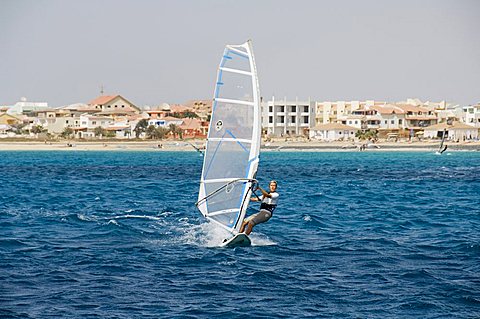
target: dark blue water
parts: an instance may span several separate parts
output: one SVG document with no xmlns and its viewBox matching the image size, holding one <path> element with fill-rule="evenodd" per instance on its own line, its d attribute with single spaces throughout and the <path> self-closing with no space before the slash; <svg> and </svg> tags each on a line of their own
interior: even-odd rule
<svg viewBox="0 0 480 319">
<path fill-rule="evenodd" d="M 258 176 L 265 187 L 269 179 L 278 179 L 281 202 L 272 219 L 256 228 L 252 247 L 231 249 L 214 248 L 223 237 L 194 209 L 202 158 L 193 152 L 0 152 L 0 318 L 7 318 L 273 318 L 480 318 L 480 152 L 452 152 L 449 156 L 426 153 L 305 153 L 263 153 Z"/>
</svg>

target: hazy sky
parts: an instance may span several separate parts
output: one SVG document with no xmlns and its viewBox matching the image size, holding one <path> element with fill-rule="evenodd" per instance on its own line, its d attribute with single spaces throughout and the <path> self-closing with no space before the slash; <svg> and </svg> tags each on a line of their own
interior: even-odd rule
<svg viewBox="0 0 480 319">
<path fill-rule="evenodd" d="M 250 38 L 253 42 L 259 77 L 261 94 L 266 100 L 273 96 L 290 99 L 341 100 L 375 100 L 398 101 L 411 97 L 434 101 L 444 100 L 467 105 L 480 101 L 480 1 L 468 0 L 331 1 L 275 0 L 133 0 L 129 1 L 109 0 L 64 1 L 48 0 L 0 0 L 0 105 L 14 104 L 22 95 L 33 101 L 46 101 L 53 107 L 79 102 L 87 102 L 98 96 L 102 84 L 106 94 L 121 94 L 137 105 L 157 105 L 163 102 L 180 103 L 190 99 L 210 99 L 213 95 L 216 72 L 225 44 L 240 44 Z"/>
</svg>

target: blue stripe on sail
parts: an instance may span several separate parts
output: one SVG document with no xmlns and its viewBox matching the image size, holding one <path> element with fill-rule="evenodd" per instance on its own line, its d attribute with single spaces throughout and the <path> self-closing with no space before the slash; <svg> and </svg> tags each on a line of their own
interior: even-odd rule
<svg viewBox="0 0 480 319">
<path fill-rule="evenodd" d="M 244 147 L 243 144 L 238 141 L 235 142 L 240 145 L 243 149 L 244 151 L 249 152 L 249 150 Z M 233 137 L 235 139 L 237 139 L 230 130 L 226 130 L 226 134 L 227 133 Z"/>
<path fill-rule="evenodd" d="M 230 51 L 229 49 L 229 53 L 231 53 L 235 55 L 239 56 L 243 58 L 249 59 L 249 57 L 247 53 L 241 53 L 234 51 Z"/>
<path fill-rule="evenodd" d="M 227 55 L 223 55 L 223 58 L 226 59 L 230 59 L 230 60 L 233 58 Z M 228 54 L 228 53 L 227 52 L 227 54 Z"/>
<path fill-rule="evenodd" d="M 218 98 L 220 91 L 220 86 L 224 85 L 223 81 L 222 83 L 222 79 L 223 71 L 221 70 L 219 70 L 218 76 L 216 84 L 215 94 L 215 98 Z"/>
</svg>

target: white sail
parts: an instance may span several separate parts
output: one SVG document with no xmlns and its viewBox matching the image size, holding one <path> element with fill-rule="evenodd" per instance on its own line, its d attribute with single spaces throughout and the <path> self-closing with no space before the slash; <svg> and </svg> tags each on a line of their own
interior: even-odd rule
<svg viewBox="0 0 480 319">
<path fill-rule="evenodd" d="M 224 51 L 218 71 L 213 102 L 212 112 L 205 152 L 197 206 L 204 216 L 233 233 L 238 232 L 245 215 L 250 200 L 252 184 L 254 180 L 258 166 L 261 134 L 261 118 L 258 81 L 251 40 L 241 45 L 227 45 Z"/>
</svg>

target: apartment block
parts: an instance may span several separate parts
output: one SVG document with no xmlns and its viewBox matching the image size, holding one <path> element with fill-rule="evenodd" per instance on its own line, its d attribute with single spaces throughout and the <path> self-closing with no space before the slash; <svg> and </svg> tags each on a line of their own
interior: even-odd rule
<svg viewBox="0 0 480 319">
<path fill-rule="evenodd" d="M 308 136 L 310 130 L 315 124 L 315 102 L 310 100 L 304 101 L 295 100 L 279 99 L 273 98 L 269 101 L 262 104 L 262 120 L 263 134 L 267 136 L 283 137 L 284 136 Z"/>
</svg>

